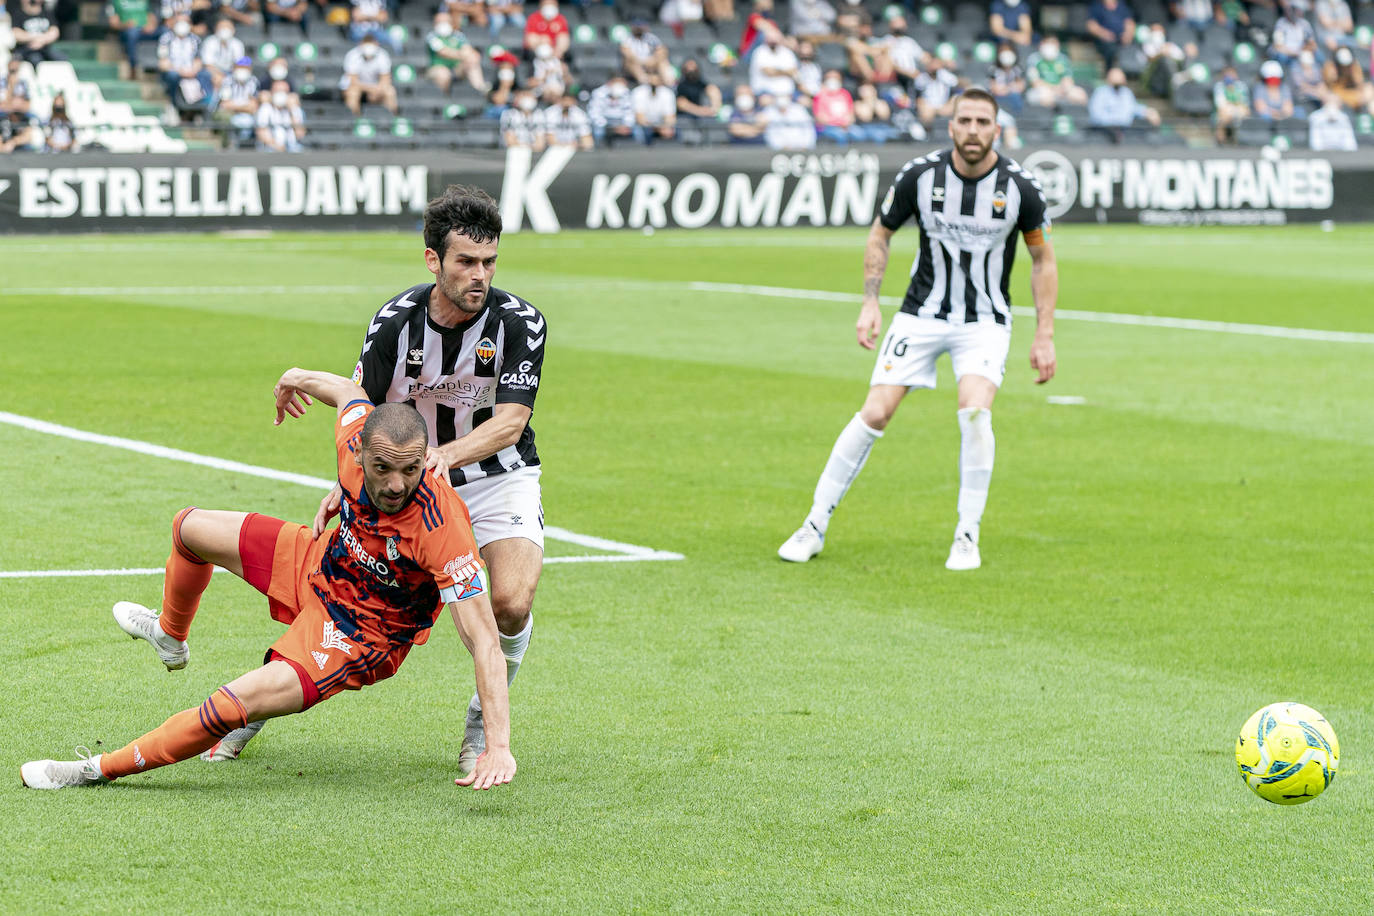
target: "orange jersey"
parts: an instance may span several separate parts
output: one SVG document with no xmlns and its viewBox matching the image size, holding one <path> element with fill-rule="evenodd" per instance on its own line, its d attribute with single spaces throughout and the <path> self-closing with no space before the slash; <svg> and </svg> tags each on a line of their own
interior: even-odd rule
<svg viewBox="0 0 1374 916">
<path fill-rule="evenodd" d="M 388 515 L 375 508 L 364 487 L 364 475 L 356 460 L 362 427 L 374 408 L 370 402 L 359 400 L 346 405 L 335 424 L 338 476 L 342 488 L 341 525 L 326 538 L 314 542 L 309 557 L 307 583 L 342 634 L 394 645 L 423 644 L 445 602 L 465 600 L 487 592 L 485 573 L 473 536 L 467 508 L 449 483 L 427 470 L 414 494 L 401 511 Z"/>
</svg>

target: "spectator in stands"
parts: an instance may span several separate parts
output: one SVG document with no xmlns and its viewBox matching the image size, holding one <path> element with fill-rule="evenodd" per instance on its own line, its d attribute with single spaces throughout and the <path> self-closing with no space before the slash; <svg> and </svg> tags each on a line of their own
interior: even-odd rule
<svg viewBox="0 0 1374 916">
<path fill-rule="evenodd" d="M 258 81 L 263 86 L 262 93 L 263 99 L 270 90 L 266 88 L 275 82 L 283 81 L 288 83 L 292 92 L 296 92 L 296 81 L 291 75 L 288 61 L 284 58 L 279 57 L 271 61 L 267 69 L 265 79 Z"/>
<path fill-rule="evenodd" d="M 799 62 L 794 52 L 784 44 L 780 32 L 774 31 L 766 34 L 763 44 L 756 48 L 750 58 L 749 83 L 756 95 L 767 93 L 774 96 L 791 98 L 796 90 L 796 78 Z"/>
<path fill-rule="evenodd" d="M 518 89 L 516 85 L 517 73 L 515 66 L 507 62 L 501 62 L 498 66 L 494 83 L 487 96 L 487 108 L 485 117 L 498 118 L 508 106 L 514 92 Z"/>
<path fill-rule="evenodd" d="M 360 42 L 365 35 L 375 36 L 379 43 L 385 44 L 394 54 L 400 51 L 390 37 L 387 27 L 389 19 L 386 0 L 350 0 L 350 20 L 348 34 L 351 41 Z"/>
<path fill-rule="evenodd" d="M 998 102 L 999 110 L 1005 109 L 1019 114 L 1023 107 L 1026 88 L 1025 72 L 1018 62 L 1017 54 L 1011 45 L 1004 43 L 999 49 L 993 66 L 989 68 L 988 81 L 988 90 Z"/>
<path fill-rule="evenodd" d="M 886 49 L 891 68 L 896 80 L 909 92 L 913 91 L 915 82 L 926 61 L 927 55 L 917 42 L 908 34 L 906 18 L 897 14 L 889 20 L 888 34 L 881 39 L 882 46 Z"/>
<path fill-rule="evenodd" d="M 1321 48 L 1328 52 L 1334 52 L 1338 46 L 1353 44 L 1354 21 L 1349 4 L 1344 0 L 1316 0 L 1314 11 L 1316 19 L 1315 33 Z"/>
<path fill-rule="evenodd" d="M 1266 120 L 1281 120 L 1296 115 L 1291 90 L 1284 80 L 1284 68 L 1276 61 L 1270 60 L 1264 62 L 1260 69 L 1260 82 L 1254 87 L 1252 94 L 1254 114 Z"/>
<path fill-rule="evenodd" d="M 844 43 L 847 57 L 849 74 L 860 80 L 869 80 L 881 84 L 892 83 L 896 78 L 893 62 L 885 41 L 874 36 L 872 21 L 865 16 L 847 33 Z"/>
<path fill-rule="evenodd" d="M 732 111 L 727 126 L 727 131 L 731 144 L 761 145 L 765 142 L 763 136 L 766 125 L 754 94 L 748 86 L 743 85 L 736 87 Z"/>
<path fill-rule="evenodd" d="M 566 61 L 571 43 L 571 31 L 568 21 L 559 10 L 556 0 L 541 0 L 538 13 L 529 17 L 525 26 L 524 39 L 525 57 L 533 60 L 538 45 L 547 44 L 552 48 L 555 57 Z"/>
<path fill-rule="evenodd" d="M 1087 103 L 1087 92 L 1081 87 L 1077 86 L 1061 53 L 1058 39 L 1052 36 L 1042 39 L 1037 53 L 1032 55 L 1028 62 L 1028 74 L 1030 85 L 1025 97 L 1031 104 L 1051 108 L 1061 103 L 1082 105 Z"/>
<path fill-rule="evenodd" d="M 1199 33 L 1205 31 L 1213 22 L 1224 21 L 1224 17 L 1219 8 L 1215 6 L 1213 0 L 1174 0 L 1169 6 L 1172 15 L 1176 21 L 1187 24 Z"/>
<path fill-rule="evenodd" d="M 997 115 L 997 122 L 1001 130 L 999 137 L 994 140 L 994 149 L 1001 149 L 1004 145 L 1007 150 L 1018 150 L 1023 145 L 1019 138 L 1018 126 L 1014 116 L 1006 110 L 999 107 Z"/>
<path fill-rule="evenodd" d="M 649 72 L 647 81 L 633 88 L 631 95 L 636 120 L 635 137 L 639 142 L 647 145 L 657 141 L 674 139 L 676 134 L 676 96 L 672 89 L 665 85 L 657 73 Z"/>
<path fill-rule="evenodd" d="M 1033 42 L 1033 26 L 1027 0 L 992 0 L 989 16 L 989 28 L 994 40 L 1010 44 L 1024 51 L 1028 51 Z"/>
<path fill-rule="evenodd" d="M 1187 62 L 1196 58 L 1198 54 L 1197 46 L 1189 41 L 1184 48 L 1169 40 L 1164 27 L 1160 22 L 1149 25 L 1145 39 L 1140 45 L 1146 60 L 1146 66 L 1141 76 L 1142 84 L 1150 94 L 1158 98 L 1169 98 L 1176 74 Z"/>
<path fill-rule="evenodd" d="M 256 116 L 259 105 L 260 84 L 252 72 L 252 60 L 244 55 L 236 61 L 228 79 L 220 87 L 218 112 L 226 116 L 239 146 L 246 146 L 252 141 L 256 125 Z"/>
<path fill-rule="evenodd" d="M 271 25 L 279 23 L 298 26 L 302 37 L 308 37 L 309 21 L 309 0 L 266 0 L 265 21 L 269 35 Z"/>
<path fill-rule="evenodd" d="M 1118 67 L 1113 67 L 1107 71 L 1105 83 L 1097 87 L 1092 94 L 1088 104 L 1090 125 L 1112 143 L 1121 143 L 1128 129 L 1134 126 L 1137 121 L 1143 121 L 1153 127 L 1160 126 L 1160 117 L 1157 111 L 1138 102 L 1132 90 L 1127 86 L 1124 72 Z"/>
<path fill-rule="evenodd" d="M 1233 136 L 1236 125 L 1251 114 L 1250 97 L 1247 85 L 1239 77 L 1235 67 L 1227 65 L 1222 72 L 1221 78 L 1217 80 L 1213 87 L 1214 121 L 1216 138 L 1219 143 L 1226 143 Z"/>
<path fill-rule="evenodd" d="M 245 56 L 245 48 L 243 42 L 236 37 L 233 22 L 225 17 L 217 21 L 214 34 L 205 39 L 201 46 L 200 55 L 203 63 L 210 74 L 214 87 L 219 89 L 237 60 Z"/>
<path fill-rule="evenodd" d="M 527 20 L 522 3 L 517 0 L 487 0 L 487 25 L 490 37 L 494 40 L 507 24 L 522 30 L 526 28 Z"/>
<path fill-rule="evenodd" d="M 844 0 L 837 10 L 836 28 L 842 40 L 847 43 L 850 39 L 858 38 L 864 40 L 871 37 L 873 21 L 871 14 L 864 8 L 862 0 Z"/>
<path fill-rule="evenodd" d="M 1338 47 L 1323 68 L 1324 81 L 1328 90 L 1337 97 L 1345 107 L 1355 111 L 1363 109 L 1374 115 L 1374 85 L 1367 81 L 1350 48 L 1346 47 Z"/>
<path fill-rule="evenodd" d="M 644 83 L 648 81 L 650 74 L 656 74 L 662 82 L 672 81 L 672 70 L 668 57 L 668 49 L 658 37 L 648 30 L 647 23 L 643 18 L 635 18 L 629 32 L 619 48 L 623 70 L 634 83 Z"/>
<path fill-rule="evenodd" d="M 825 0 L 790 0 L 790 23 L 792 36 L 800 40 L 820 41 L 824 42 L 834 40 L 835 36 L 834 24 L 837 16 L 835 7 Z"/>
<path fill-rule="evenodd" d="M 259 107 L 256 114 L 258 149 L 280 152 L 304 152 L 303 143 L 306 133 L 303 113 L 298 102 L 285 82 L 280 81 L 272 84 L 270 93 Z"/>
<path fill-rule="evenodd" d="M 813 44 L 808 41 L 800 41 L 797 50 L 798 63 L 796 79 L 797 92 L 801 99 L 807 104 L 821 88 L 823 74 L 816 60 L 816 52 Z"/>
<path fill-rule="evenodd" d="M 704 10 L 701 0 L 665 0 L 660 10 L 660 20 L 671 28 L 676 37 L 682 38 L 685 31 L 683 25 L 700 22 L 704 17 Z"/>
<path fill-rule="evenodd" d="M 703 14 L 705 19 L 713 23 L 732 22 L 736 19 L 734 0 L 703 0 Z"/>
<path fill-rule="evenodd" d="M 186 16 L 190 21 L 193 33 L 202 40 L 208 35 L 210 19 L 213 13 L 213 0 L 160 0 L 158 12 L 160 25 L 163 30 L 167 29 L 178 16 Z"/>
<path fill-rule="evenodd" d="M 118 35 L 122 43 L 131 68 L 137 73 L 138 66 L 137 55 L 138 45 L 142 42 L 157 40 L 159 30 L 156 18 L 149 7 L 148 0 L 112 0 L 106 5 L 105 16 L 107 25 L 110 30 Z"/>
<path fill-rule="evenodd" d="M 524 89 L 515 91 L 514 103 L 500 115 L 500 135 L 504 148 L 528 148 L 538 152 L 544 148 L 546 140 L 546 131 L 543 114 L 537 107 L 537 101 L 533 93 Z"/>
<path fill-rule="evenodd" d="M 448 0 L 440 5 L 440 9 L 448 13 L 454 26 L 460 29 L 467 25 L 477 28 L 488 26 L 489 20 L 489 8 L 485 0 Z"/>
<path fill-rule="evenodd" d="M 530 75 L 525 87 L 536 93 L 543 105 L 557 105 L 571 81 L 571 75 L 567 64 L 561 59 L 555 56 L 553 48 L 549 43 L 536 45 Z"/>
<path fill-rule="evenodd" d="M 1357 146 L 1354 128 L 1350 118 L 1343 109 L 1338 97 L 1328 91 L 1323 100 L 1323 104 L 1309 116 L 1309 146 L 1314 151 L 1355 151 Z"/>
<path fill-rule="evenodd" d="M 0 72 L 7 65 L 11 57 L 11 52 L 16 43 L 10 15 L 8 11 L 4 6 L 0 4 Z"/>
<path fill-rule="evenodd" d="M 68 117 L 64 93 L 59 92 L 52 101 L 50 113 L 45 129 L 45 152 L 71 152 L 77 149 L 75 129 Z"/>
<path fill-rule="evenodd" d="M 815 148 L 817 135 L 813 120 L 805 108 L 788 96 L 771 97 L 760 93 L 759 98 L 762 119 L 765 125 L 764 132 L 765 143 L 771 149 L 779 151 L 809 150 Z"/>
<path fill-rule="evenodd" d="M 1094 40 L 1098 50 L 1109 68 L 1114 65 L 1122 47 L 1130 44 L 1134 41 L 1135 23 L 1133 11 L 1121 0 L 1095 0 L 1091 7 L 1086 26 L 1087 30 Z"/>
<path fill-rule="evenodd" d="M 13 55 L 25 60 L 36 68 L 41 62 L 66 60 L 65 56 L 53 47 L 61 35 L 55 18 L 42 0 L 20 0 L 19 13 L 15 20 L 17 27 L 13 31 L 15 42 Z"/>
<path fill-rule="evenodd" d="M 746 61 L 752 51 L 766 42 L 771 35 L 779 42 L 783 39 L 783 33 L 773 16 L 773 0 L 753 0 L 752 11 L 746 20 L 745 27 L 741 35 L 738 56 L 741 61 Z"/>
<path fill-rule="evenodd" d="M 854 129 L 860 133 L 860 138 L 868 142 L 883 143 L 897 136 L 897 130 L 892 124 L 893 113 L 891 105 L 879 96 L 876 86 L 870 82 L 863 82 L 858 86 L 857 95 L 854 104 L 855 122 Z"/>
<path fill-rule="evenodd" d="M 258 0 L 222 0 L 217 10 L 220 16 L 231 20 L 238 26 L 255 26 L 259 24 L 261 7 Z"/>
<path fill-rule="evenodd" d="M 843 77 L 840 71 L 831 69 L 825 73 L 822 89 L 812 98 L 812 112 L 817 132 L 821 137 L 843 145 L 860 139 L 861 131 L 856 133 L 853 129 L 855 124 L 854 98 L 843 85 Z"/>
<path fill-rule="evenodd" d="M 1316 50 L 1316 38 L 1311 23 L 1301 16 L 1293 4 L 1287 2 L 1283 7 L 1283 13 L 1274 26 L 1269 56 L 1286 70 L 1296 59 L 1298 54 L 1304 49 Z"/>
<path fill-rule="evenodd" d="M 679 122 L 685 131 L 700 122 L 713 121 L 718 117 L 722 106 L 722 96 L 718 87 L 706 81 L 703 77 L 698 63 L 694 58 L 689 58 L 682 63 L 681 75 L 676 88 L 676 105 Z"/>
<path fill-rule="evenodd" d="M 27 113 L 17 110 L 10 110 L 0 122 L 0 153 L 20 152 L 29 150 L 33 145 L 37 134 Z"/>
<path fill-rule="evenodd" d="M 955 99 L 962 83 L 948 61 L 933 55 L 928 58 L 927 68 L 919 74 L 915 84 L 914 98 L 917 115 L 923 126 L 929 128 L 936 117 L 949 118 L 953 112 Z"/>
<path fill-rule="evenodd" d="M 1294 65 L 1289 73 L 1289 79 L 1294 97 L 1295 107 L 1301 113 L 1309 113 L 1322 106 L 1327 95 L 1322 68 L 1317 62 L 1315 55 L 1310 49 L 1300 52 Z"/>
<path fill-rule="evenodd" d="M 1245 0 L 1219 0 L 1217 7 L 1219 14 L 1218 21 L 1229 27 L 1233 34 L 1238 38 L 1244 37 L 1245 31 L 1249 29 L 1250 20 L 1246 6 Z"/>
<path fill-rule="evenodd" d="M 481 92 L 486 92 L 488 88 L 482 72 L 482 56 L 461 31 L 456 30 L 449 13 L 442 10 L 434 15 L 432 28 L 425 40 L 428 57 L 427 77 L 443 92 L 447 93 L 454 77 L 459 76 L 466 78 L 472 87 Z"/>
<path fill-rule="evenodd" d="M 182 13 L 173 19 L 170 31 L 164 33 L 158 42 L 158 64 L 164 86 L 170 100 L 179 111 L 196 110 L 213 110 L 215 89 L 210 75 L 203 65 L 200 55 L 201 40 L 192 32 L 189 17 Z"/>
<path fill-rule="evenodd" d="M 24 62 L 18 57 L 12 57 L 8 62 L 5 73 L 0 76 L 0 115 L 7 115 L 11 112 L 30 113 L 32 90 L 21 72 L 21 68 Z"/>
<path fill-rule="evenodd" d="M 632 138 L 636 124 L 633 103 L 625 77 L 617 74 L 613 76 L 602 86 L 593 91 L 589 100 L 588 113 L 593 135 L 597 143 L 609 145 Z"/>
<path fill-rule="evenodd" d="M 382 105 L 393 115 L 398 114 L 398 102 L 396 89 L 392 81 L 390 56 L 379 45 L 375 35 L 367 34 L 358 45 L 347 52 L 343 62 L 343 97 L 346 105 L 355 116 L 361 115 L 361 101 Z"/>
<path fill-rule="evenodd" d="M 550 107 L 544 113 L 547 145 L 551 147 L 561 146 L 584 150 L 593 149 L 593 134 L 588 116 L 576 103 L 576 99 L 571 92 L 567 92 L 560 99 L 558 104 Z"/>
</svg>

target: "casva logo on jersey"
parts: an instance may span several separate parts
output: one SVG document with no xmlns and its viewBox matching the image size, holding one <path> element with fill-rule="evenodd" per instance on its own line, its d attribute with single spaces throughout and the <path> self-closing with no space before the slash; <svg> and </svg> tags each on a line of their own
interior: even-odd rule
<svg viewBox="0 0 1374 916">
<path fill-rule="evenodd" d="M 496 350 L 494 343 L 490 338 L 484 337 L 478 343 L 475 349 L 476 356 L 484 363 L 490 363 L 494 357 Z"/>
</svg>

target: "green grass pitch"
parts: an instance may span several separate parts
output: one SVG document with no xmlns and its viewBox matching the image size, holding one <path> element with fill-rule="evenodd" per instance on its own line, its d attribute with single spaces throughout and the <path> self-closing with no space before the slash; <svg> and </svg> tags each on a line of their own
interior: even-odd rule
<svg viewBox="0 0 1374 916">
<path fill-rule="evenodd" d="M 683 561 L 548 564 L 538 591 L 534 640 L 513 693 L 516 783 L 482 795 L 452 785 L 472 665 L 448 622 L 390 681 L 270 725 L 236 764 L 187 763 L 95 790 L 36 793 L 19 788 L 20 762 L 121 745 L 256 664 L 279 629 L 248 585 L 217 575 L 194 626 L 190 668 L 170 675 L 111 621 L 114 600 L 158 601 L 158 577 L 0 578 L 0 758 L 0 912 L 401 912 L 1348 913 L 1374 910 L 1370 603 L 1374 344 L 1060 320 L 1058 378 L 1034 387 L 1026 357 L 1034 321 L 1019 317 L 995 421 L 999 447 L 978 573 L 943 570 L 954 519 L 958 440 L 952 378 L 906 401 L 834 520 L 824 554 L 806 566 L 784 565 L 773 553 L 801 520 L 833 438 L 862 400 L 872 359 L 852 342 L 857 303 L 701 290 L 701 282 L 852 292 L 859 287 L 863 229 L 844 230 L 507 235 L 496 281 L 542 308 L 551 330 L 536 418 L 548 523 L 576 532 L 684 555 Z M 368 318 L 388 295 L 426 279 L 418 234 L 20 238 L 2 239 L 0 411 L 311 476 L 332 474 L 326 416 L 272 428 L 271 383 L 290 364 L 351 371 Z M 1374 226 L 1213 231 L 1063 226 L 1056 233 L 1064 309 L 1374 333 Z M 0 480 L 9 512 L 0 571 L 161 567 L 172 514 L 183 505 L 257 510 L 308 522 L 319 495 L 306 487 L 180 463 L 0 424 Z M 1278 699 L 1303 701 L 1327 714 L 1343 745 L 1339 779 L 1321 799 L 1289 810 L 1263 803 L 1240 783 L 1231 755 L 1235 733 L 1253 710 Z M 898 234 L 885 294 L 900 296 L 916 235 Z M 1013 296 L 1029 306 L 1028 257 L 1020 253 Z M 550 557 L 605 552 L 551 541 Z"/>
</svg>

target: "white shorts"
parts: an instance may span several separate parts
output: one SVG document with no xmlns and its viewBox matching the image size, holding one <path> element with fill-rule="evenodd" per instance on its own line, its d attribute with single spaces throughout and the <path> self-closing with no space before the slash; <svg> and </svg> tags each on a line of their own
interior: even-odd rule
<svg viewBox="0 0 1374 916">
<path fill-rule="evenodd" d="M 870 385 L 896 385 L 917 388 L 936 388 L 936 361 L 942 353 L 949 352 L 956 380 L 969 373 L 987 378 L 999 387 L 1003 381 L 1010 340 L 1010 327 L 987 321 L 965 324 L 915 316 L 905 312 L 895 314 L 879 350 Z"/>
<path fill-rule="evenodd" d="M 477 545 L 481 548 L 493 541 L 518 537 L 532 541 L 544 549 L 544 527 L 540 483 L 541 468 L 537 466 L 529 466 L 513 471 L 479 479 L 455 489 L 468 508 Z"/>
</svg>

